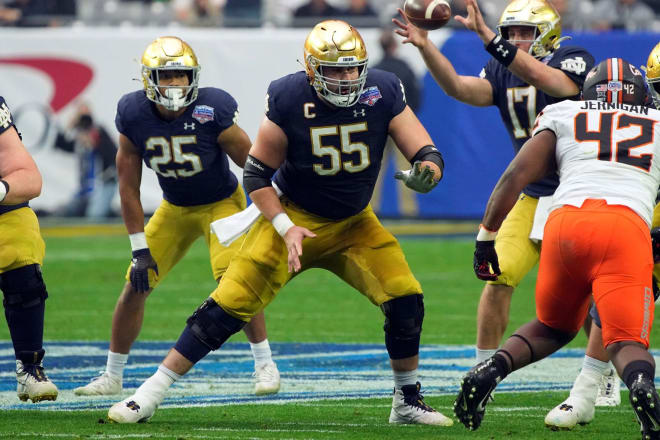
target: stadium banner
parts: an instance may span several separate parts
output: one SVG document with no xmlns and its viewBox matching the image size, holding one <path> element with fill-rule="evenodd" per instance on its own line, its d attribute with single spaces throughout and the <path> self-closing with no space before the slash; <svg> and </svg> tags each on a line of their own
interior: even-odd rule
<svg viewBox="0 0 660 440">
<path fill-rule="evenodd" d="M 79 104 L 86 103 L 91 106 L 95 119 L 117 137 L 114 122 L 116 104 L 123 94 L 141 88 L 139 63 L 142 51 L 155 38 L 162 35 L 177 35 L 187 41 L 196 52 L 202 66 L 200 85 L 220 87 L 232 94 L 238 102 L 240 111 L 239 123 L 253 139 L 263 116 L 265 92 L 271 80 L 301 69 L 303 43 L 308 29 L 243 29 L 134 28 L 130 27 L 106 28 L 75 27 L 50 29 L 0 29 L 0 76 L 3 80 L 0 95 L 4 96 L 13 112 L 18 126 L 44 177 L 42 196 L 30 203 L 36 209 L 51 211 L 67 202 L 77 191 L 79 173 L 77 156 L 52 148 L 56 132 L 65 129 Z M 461 218 L 479 218 L 494 185 L 513 155 L 511 144 L 496 108 L 473 108 L 446 96 L 429 75 L 416 49 L 407 44 L 399 51 L 424 83 L 423 102 L 418 114 L 445 158 L 446 170 L 442 183 L 431 194 L 417 195 L 392 179 L 396 166 L 410 166 L 396 154 L 387 155 L 383 165 L 385 172 L 377 187 L 374 206 L 382 215 L 390 217 Z M 651 49 L 660 39 L 660 34 L 631 34 L 615 32 L 603 34 L 580 34 L 564 44 L 578 44 L 590 50 L 597 60 L 612 56 L 622 56 L 634 65 L 643 65 Z M 459 74 L 478 75 L 488 58 L 481 42 L 472 33 L 441 30 L 430 33 L 433 41 L 452 62 Z M 144 170 L 141 192 L 145 211 L 153 212 L 162 197 L 154 172 Z M 371 64 L 380 60 L 379 29 L 365 29 L 362 33 L 368 47 Z"/>
</svg>

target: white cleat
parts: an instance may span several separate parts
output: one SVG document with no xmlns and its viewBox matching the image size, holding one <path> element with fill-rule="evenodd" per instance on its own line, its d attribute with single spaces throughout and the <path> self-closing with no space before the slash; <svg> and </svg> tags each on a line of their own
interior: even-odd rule
<svg viewBox="0 0 660 440">
<path fill-rule="evenodd" d="M 122 377 L 110 375 L 106 372 L 102 372 L 101 375 L 95 378 L 88 384 L 84 386 L 73 389 L 75 395 L 82 396 L 100 396 L 121 394 L 122 388 Z"/>
<path fill-rule="evenodd" d="M 278 392 L 280 388 L 280 374 L 275 363 L 271 361 L 256 368 L 253 377 L 255 377 L 255 395 L 263 395 L 274 394 Z"/>
<path fill-rule="evenodd" d="M 619 378 L 615 370 L 611 369 L 609 374 L 603 375 L 599 387 L 598 394 L 596 399 L 595 406 L 599 407 L 606 406 L 617 406 L 621 404 L 620 383 Z"/>
<path fill-rule="evenodd" d="M 566 400 L 551 410 L 545 417 L 545 425 L 553 430 L 568 430 L 572 429 L 578 424 L 587 424 L 593 420 L 595 412 L 594 404 L 587 399 L 576 396 L 569 396 Z"/>
<path fill-rule="evenodd" d="M 113 422 L 125 424 L 134 423 L 143 423 L 150 420 L 158 406 L 158 404 L 154 402 L 149 402 L 148 399 L 140 398 L 135 395 L 133 395 L 124 400 L 113 405 L 108 412 L 108 419 Z"/>
<path fill-rule="evenodd" d="M 424 402 L 423 397 L 420 392 L 421 386 L 418 381 L 415 385 L 404 385 L 401 390 L 395 390 L 393 398 L 392 407 L 389 419 L 389 424 L 423 424 L 428 425 L 453 426 L 453 420 L 445 416 L 441 413 L 435 410 Z"/>
<path fill-rule="evenodd" d="M 21 401 L 31 400 L 34 404 L 41 401 L 55 401 L 58 395 L 58 390 L 55 385 L 46 375 L 40 361 L 35 364 L 24 364 L 21 360 L 16 360 L 17 395 Z"/>
</svg>

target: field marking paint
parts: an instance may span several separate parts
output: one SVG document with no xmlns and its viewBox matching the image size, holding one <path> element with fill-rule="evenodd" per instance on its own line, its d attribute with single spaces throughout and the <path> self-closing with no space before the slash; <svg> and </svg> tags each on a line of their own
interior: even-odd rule
<svg viewBox="0 0 660 440">
<path fill-rule="evenodd" d="M 387 398 L 391 396 L 392 382 L 388 356 L 382 344 L 271 343 L 271 347 L 282 376 L 282 389 L 277 395 L 256 397 L 253 393 L 253 360 L 248 343 L 229 343 L 220 350 L 212 353 L 196 365 L 194 369 L 172 387 L 161 407 L 186 407 L 243 404 L 288 404 L 294 402 L 306 405 L 323 405 L 320 401 L 335 401 L 364 398 Z M 116 402 L 128 396 L 146 379 L 152 375 L 171 346 L 172 342 L 140 342 L 135 344 L 125 370 L 124 391 L 120 396 L 78 397 L 73 394 L 73 389 L 86 384 L 105 367 L 108 343 L 63 341 L 46 343 L 45 367 L 48 374 L 61 391 L 57 402 L 23 403 L 16 398 L 15 363 L 11 343 L 0 341 L 0 410 L 17 409 L 74 410 L 106 409 Z M 420 379 L 426 395 L 450 395 L 457 392 L 460 379 L 473 364 L 474 348 L 470 346 L 423 345 L 420 350 Z M 583 353 L 581 349 L 561 350 L 551 357 L 512 374 L 498 388 L 498 392 L 511 392 L 553 390 L 569 390 L 581 366 Z M 654 356 L 660 356 L 660 352 L 653 350 Z"/>
</svg>

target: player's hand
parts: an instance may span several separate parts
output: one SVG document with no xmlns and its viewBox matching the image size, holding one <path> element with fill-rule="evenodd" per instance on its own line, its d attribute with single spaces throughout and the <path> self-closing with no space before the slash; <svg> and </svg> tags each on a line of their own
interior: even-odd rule
<svg viewBox="0 0 660 440">
<path fill-rule="evenodd" d="M 149 270 L 153 270 L 157 277 L 158 273 L 158 268 L 156 263 L 151 254 L 149 248 L 133 251 L 133 257 L 131 261 L 131 265 L 129 277 L 132 286 L 138 293 L 145 293 L 150 290 L 149 281 Z"/>
<path fill-rule="evenodd" d="M 428 40 L 428 31 L 419 28 L 410 23 L 402 9 L 398 7 L 398 11 L 402 18 L 402 21 L 395 18 L 391 21 L 400 29 L 395 29 L 395 33 L 405 38 L 402 42 L 402 44 L 410 43 L 417 47 L 420 50 L 424 48 Z"/>
<path fill-rule="evenodd" d="M 482 40 L 486 44 L 492 40 L 495 36 L 495 34 L 487 25 L 480 10 L 476 0 L 465 0 L 465 3 L 468 13 L 467 17 L 456 15 L 454 19 L 464 25 L 467 29 L 477 33 Z"/>
<path fill-rule="evenodd" d="M 395 179 L 403 181 L 408 188 L 420 193 L 427 193 L 433 189 L 438 183 L 434 178 L 434 172 L 429 166 L 425 166 L 422 168 L 420 161 L 415 161 L 411 170 L 400 170 L 395 173 Z"/>
<path fill-rule="evenodd" d="M 288 273 L 294 273 L 300 271 L 301 267 L 300 258 L 302 255 L 302 243 L 305 237 L 313 238 L 317 235 L 306 228 L 294 225 L 287 231 L 283 238 L 287 247 L 288 253 L 288 257 L 287 261 L 288 265 Z"/>
<path fill-rule="evenodd" d="M 473 263 L 474 272 L 479 279 L 487 281 L 495 281 L 501 273 L 499 265 L 498 258 L 495 248 L 494 240 L 489 240 L 485 241 L 477 240 L 476 242 Z M 491 266 L 493 271 L 491 273 Z"/>
<path fill-rule="evenodd" d="M 650 233 L 652 242 L 653 258 L 655 264 L 660 263 L 660 226 L 652 229 Z"/>
</svg>

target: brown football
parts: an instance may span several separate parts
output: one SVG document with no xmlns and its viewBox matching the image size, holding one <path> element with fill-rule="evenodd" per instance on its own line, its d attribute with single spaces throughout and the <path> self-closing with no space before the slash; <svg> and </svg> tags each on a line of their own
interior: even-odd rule
<svg viewBox="0 0 660 440">
<path fill-rule="evenodd" d="M 404 12 L 409 21 L 414 25 L 422 29 L 429 30 L 434 30 L 442 27 L 451 19 L 451 9 L 447 1 L 443 0 L 406 0 L 404 6 Z"/>
</svg>

